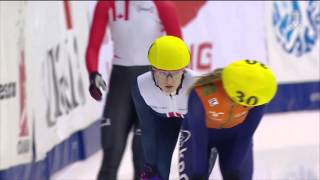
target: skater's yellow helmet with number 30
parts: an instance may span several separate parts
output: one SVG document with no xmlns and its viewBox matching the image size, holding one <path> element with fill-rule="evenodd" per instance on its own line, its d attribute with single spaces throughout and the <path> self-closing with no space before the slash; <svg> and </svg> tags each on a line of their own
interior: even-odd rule
<svg viewBox="0 0 320 180">
<path fill-rule="evenodd" d="M 190 54 L 188 48 L 184 42 L 180 38 L 173 36 L 163 36 L 156 39 L 151 46 L 148 53 L 148 58 L 151 65 L 158 69 L 171 71 L 169 70 L 178 70 L 186 67 L 189 63 L 190 58 Z"/>
<path fill-rule="evenodd" d="M 231 99 L 235 102 L 241 105 L 248 106 L 256 106 L 265 104 L 271 101 L 275 95 L 277 90 L 277 83 L 276 78 L 272 70 L 262 63 L 258 61 L 254 60 L 240 60 L 232 63 L 223 69 L 222 74 L 222 79 L 223 87 L 226 92 Z"/>
</svg>

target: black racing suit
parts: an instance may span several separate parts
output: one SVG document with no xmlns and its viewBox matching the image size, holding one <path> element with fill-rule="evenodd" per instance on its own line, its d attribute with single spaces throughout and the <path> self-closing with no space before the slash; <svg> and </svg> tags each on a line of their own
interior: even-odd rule
<svg viewBox="0 0 320 180">
<path fill-rule="evenodd" d="M 103 150 L 103 159 L 100 171 L 99 170 L 98 180 L 103 180 L 116 179 L 118 168 L 125 149 L 127 138 L 130 131 L 133 127 L 135 128 L 132 145 L 135 179 L 139 180 L 139 173 L 143 167 L 143 156 L 140 139 L 141 135 L 138 123 L 138 119 L 134 105 L 130 93 L 131 86 L 136 80 L 137 76 L 149 70 L 149 66 L 132 66 L 128 67 L 124 66 L 114 65 L 111 74 L 109 87 L 110 87 L 103 114 L 103 118 L 101 121 L 101 142 Z"/>
</svg>

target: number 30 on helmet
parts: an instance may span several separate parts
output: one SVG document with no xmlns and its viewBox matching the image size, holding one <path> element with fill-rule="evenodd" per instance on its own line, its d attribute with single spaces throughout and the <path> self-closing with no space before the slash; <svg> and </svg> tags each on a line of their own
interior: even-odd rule
<svg viewBox="0 0 320 180">
<path fill-rule="evenodd" d="M 267 66 L 262 63 L 258 61 L 252 60 L 240 60 L 232 63 L 223 69 L 222 74 L 222 81 L 224 89 L 230 98 L 235 102 L 242 105 L 247 106 L 256 106 L 265 104 L 271 101 L 275 95 L 277 90 L 277 84 L 275 76 L 273 72 Z"/>
</svg>

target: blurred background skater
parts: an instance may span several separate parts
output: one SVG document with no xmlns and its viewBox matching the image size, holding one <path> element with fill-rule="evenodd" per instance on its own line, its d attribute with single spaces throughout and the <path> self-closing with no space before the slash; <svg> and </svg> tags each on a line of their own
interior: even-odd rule
<svg viewBox="0 0 320 180">
<path fill-rule="evenodd" d="M 149 63 L 146 56 L 149 48 L 154 39 L 166 33 L 166 34 L 181 37 L 181 32 L 174 4 L 172 2 L 162 1 L 99 1 L 95 8 L 86 55 L 87 68 L 89 73 L 90 83 L 89 91 L 92 97 L 98 101 L 102 99 L 102 93 L 100 89 L 106 90 L 107 86 L 101 75 L 98 71 L 98 57 L 101 44 L 105 34 L 106 29 L 109 25 L 111 32 L 111 39 L 113 40 L 114 50 L 113 63 L 109 89 L 101 122 L 101 142 L 103 150 L 103 158 L 100 170 L 98 176 L 98 180 L 112 180 L 116 179 L 119 166 L 123 153 L 128 135 L 133 126 L 135 128 L 132 146 L 134 169 L 134 179 L 139 179 L 139 173 L 143 165 L 143 158 L 140 141 L 140 130 L 138 126 L 137 116 L 131 98 L 130 91 L 131 85 L 139 74 L 141 74 L 149 70 Z"/>
<path fill-rule="evenodd" d="M 186 91 L 194 81 L 195 72 L 185 68 L 189 65 L 190 58 L 190 54 L 187 46 L 181 39 L 173 36 L 164 36 L 157 39 L 151 46 L 149 50 L 148 55 L 152 70 L 137 77 L 137 81 L 134 86 L 132 95 L 138 115 L 142 133 L 141 137 L 145 160 L 144 170 L 141 174 L 141 180 L 168 180 L 170 172 L 171 162 L 172 155 L 177 141 L 182 119 L 187 112 L 187 101 L 188 97 Z"/>
<path fill-rule="evenodd" d="M 223 69 L 218 69 L 212 73 L 202 77 L 195 84 L 190 95 L 188 103 L 188 112 L 181 128 L 180 155 L 180 165 L 184 168 L 180 170 L 180 179 L 204 180 L 208 179 L 210 175 L 208 171 L 209 159 L 208 155 L 212 147 L 216 147 L 219 157 L 220 170 L 224 180 L 248 180 L 252 179 L 253 171 L 253 149 L 252 141 L 254 133 L 260 122 L 264 113 L 265 104 L 271 101 L 275 95 L 277 90 L 277 84 L 276 79 L 272 71 L 262 63 L 254 60 L 240 60 L 232 63 Z"/>
</svg>

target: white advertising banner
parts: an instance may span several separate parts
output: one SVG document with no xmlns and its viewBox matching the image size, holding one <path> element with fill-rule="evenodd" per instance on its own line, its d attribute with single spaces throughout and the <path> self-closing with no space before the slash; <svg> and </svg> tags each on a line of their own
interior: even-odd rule
<svg viewBox="0 0 320 180">
<path fill-rule="evenodd" d="M 28 113 L 30 100 L 26 97 L 29 90 L 28 83 L 26 79 L 25 44 L 25 2 L 17 2 L 1 1 L 0 4 L 0 170 L 8 168 L 14 165 L 30 162 L 32 158 L 32 125 L 31 127 L 32 120 Z"/>
<path fill-rule="evenodd" d="M 183 26 L 183 33 L 184 39 L 189 46 L 192 56 L 192 63 L 191 68 L 199 72 L 207 72 L 207 71 L 225 66 L 233 61 L 243 59 L 255 59 L 266 63 L 267 57 L 266 46 L 264 40 L 265 33 L 264 28 L 264 19 L 263 2 L 259 1 L 247 1 L 245 2 L 237 1 L 182 1 L 176 3 L 179 12 L 180 20 Z"/>
<path fill-rule="evenodd" d="M 64 1 L 50 2 L 28 2 L 27 9 L 27 34 L 33 35 L 27 37 L 27 41 L 28 79 L 32 88 L 30 96 L 32 99 L 32 113 L 34 118 L 36 150 L 36 158 L 40 159 L 44 158 L 47 152 L 54 146 L 66 139 L 73 133 L 88 126 L 98 118 L 101 112 L 102 104 L 94 101 L 90 96 L 88 90 L 89 85 L 87 72 L 85 66 L 85 52 L 89 26 L 87 10 L 87 2 Z"/>
<path fill-rule="evenodd" d="M 271 67 L 275 72 L 280 82 L 291 83 L 299 82 L 318 81 L 320 80 L 320 24 L 319 20 L 320 12 L 320 1 L 278 1 L 273 2 L 265 2 L 266 12 L 265 16 L 266 20 L 268 55 Z"/>
<path fill-rule="evenodd" d="M 266 45 L 264 39 L 265 35 L 264 26 L 264 3 L 261 1 L 244 2 L 194 1 L 174 1 L 182 27 L 183 38 L 189 47 L 191 58 L 190 68 L 200 73 L 205 73 L 217 68 L 222 67 L 233 61 L 243 59 L 256 59 L 266 63 L 267 59 Z M 100 51 L 99 69 L 105 77 L 106 73 L 102 72 L 111 69 L 112 43 L 110 39 L 109 31 L 107 31 L 105 39 Z M 92 16 L 96 2 L 91 0 L 89 3 L 89 13 Z"/>
</svg>

